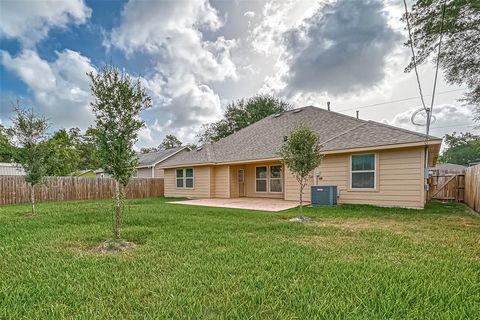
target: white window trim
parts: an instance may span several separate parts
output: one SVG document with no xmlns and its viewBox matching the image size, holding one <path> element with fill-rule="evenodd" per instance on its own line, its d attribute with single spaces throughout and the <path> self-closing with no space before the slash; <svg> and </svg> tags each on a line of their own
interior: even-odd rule
<svg viewBox="0 0 480 320">
<path fill-rule="evenodd" d="M 279 194 L 283 193 L 283 166 L 280 164 L 276 165 L 270 165 L 268 168 L 268 189 L 270 193 L 275 193 Z M 270 181 L 273 180 L 278 180 L 280 181 L 281 191 L 271 191 L 271 185 Z M 280 167 L 280 177 L 278 178 L 271 178 L 270 174 L 271 172 L 271 167 Z"/>
<path fill-rule="evenodd" d="M 194 189 L 195 185 L 195 171 L 193 167 L 192 168 L 188 167 L 190 168 L 176 168 L 175 171 L 175 181 L 176 189 L 190 189 L 188 190 Z M 186 184 L 187 177 L 186 176 L 186 170 L 187 170 L 190 169 L 192 170 L 192 176 L 191 178 L 189 177 L 188 179 L 192 179 L 192 187 L 187 187 Z M 183 187 L 178 187 L 177 181 L 182 179 L 183 183 Z M 182 177 L 177 177 L 177 172 L 178 170 L 182 170 Z"/>
<path fill-rule="evenodd" d="M 268 179 L 269 175 L 269 169 L 268 165 L 258 165 L 260 166 L 255 166 L 255 192 L 258 193 L 268 193 L 269 187 Z M 259 180 L 265 180 L 266 182 L 266 187 L 265 191 L 258 191 L 257 188 L 257 181 Z M 257 178 L 257 173 L 256 175 L 257 169 L 258 168 L 265 168 L 266 170 L 266 177 L 264 178 Z"/>
<path fill-rule="evenodd" d="M 349 167 L 350 173 L 349 189 L 353 191 L 377 191 L 377 172 L 378 168 L 377 166 L 378 162 L 377 157 L 378 159 L 378 154 L 369 152 L 370 153 L 364 153 L 354 154 L 350 155 Z M 353 185 L 353 173 L 364 173 L 366 172 L 373 172 L 374 174 L 374 184 L 373 188 L 355 188 L 351 185 Z M 359 170 L 353 171 L 352 164 L 353 155 L 354 156 L 360 156 L 363 155 L 373 155 L 374 157 L 374 169 L 372 170 Z"/>
</svg>

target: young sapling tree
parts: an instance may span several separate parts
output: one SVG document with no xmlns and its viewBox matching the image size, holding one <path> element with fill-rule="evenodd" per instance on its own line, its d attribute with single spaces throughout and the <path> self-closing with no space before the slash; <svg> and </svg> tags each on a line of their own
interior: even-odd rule
<svg viewBox="0 0 480 320">
<path fill-rule="evenodd" d="M 14 149 L 13 156 L 15 162 L 21 166 L 25 172 L 25 181 L 30 185 L 31 201 L 31 211 L 32 215 L 36 215 L 35 192 L 35 185 L 41 183 L 47 173 L 46 159 L 48 151 L 44 143 L 47 137 L 47 131 L 49 127 L 47 119 L 42 116 L 36 116 L 32 110 L 22 109 L 18 100 L 14 106 L 15 115 L 12 119 L 12 124 L 14 139 L 18 147 Z"/>
<path fill-rule="evenodd" d="M 141 112 L 151 107 L 152 102 L 139 80 L 133 81 L 129 75 L 121 71 L 115 66 L 107 65 L 97 74 L 92 72 L 88 74 L 91 80 L 91 89 L 95 99 L 91 104 L 96 120 L 96 128 L 95 132 L 98 148 L 98 156 L 102 167 L 115 181 L 114 210 L 114 240 L 119 242 L 121 238 L 122 212 L 122 204 L 125 188 L 136 169 L 138 159 L 133 147 L 138 138 L 138 132 L 145 125 L 140 116 Z"/>
<path fill-rule="evenodd" d="M 296 128 L 292 130 L 287 139 L 280 149 L 279 154 L 283 159 L 286 169 L 290 170 L 295 177 L 299 184 L 299 203 L 300 221 L 306 221 L 303 212 L 303 195 L 304 189 L 307 184 L 313 177 L 313 171 L 320 165 L 322 157 L 321 152 L 321 146 L 319 142 L 319 135 L 304 124 L 300 124 Z"/>
</svg>

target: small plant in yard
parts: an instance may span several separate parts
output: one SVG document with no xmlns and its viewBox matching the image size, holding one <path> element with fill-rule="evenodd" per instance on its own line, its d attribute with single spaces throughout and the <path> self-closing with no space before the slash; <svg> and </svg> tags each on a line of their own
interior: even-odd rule
<svg viewBox="0 0 480 320">
<path fill-rule="evenodd" d="M 322 157 L 321 153 L 321 146 L 319 142 L 319 135 L 305 125 L 301 124 L 294 129 L 287 138 L 287 142 L 283 144 L 278 154 L 282 157 L 286 167 L 292 172 L 299 184 L 299 208 L 300 216 L 297 220 L 301 222 L 307 221 L 303 214 L 303 191 L 309 180 L 313 179 L 313 170 L 320 165 Z"/>
<path fill-rule="evenodd" d="M 151 99 L 146 93 L 139 80 L 133 82 L 129 75 L 121 72 L 117 67 L 106 65 L 99 74 L 88 73 L 91 80 L 91 89 L 96 100 L 91 105 L 96 117 L 96 136 L 100 161 L 103 168 L 115 181 L 114 208 L 114 240 L 121 243 L 122 205 L 125 194 L 125 188 L 135 171 L 138 160 L 133 147 L 138 138 L 138 132 L 145 124 L 139 117 L 140 112 L 152 106 Z M 106 246 L 110 248 L 116 248 L 116 246 Z"/>
<path fill-rule="evenodd" d="M 14 138 L 18 147 L 14 149 L 13 156 L 14 160 L 25 170 L 25 181 L 30 185 L 31 199 L 31 211 L 32 215 L 36 215 L 35 196 L 35 185 L 41 183 L 47 172 L 46 162 L 47 150 L 44 144 L 49 126 L 46 118 L 42 117 L 37 117 L 32 110 L 22 109 L 18 101 L 14 107 L 15 116 L 12 118 Z"/>
</svg>

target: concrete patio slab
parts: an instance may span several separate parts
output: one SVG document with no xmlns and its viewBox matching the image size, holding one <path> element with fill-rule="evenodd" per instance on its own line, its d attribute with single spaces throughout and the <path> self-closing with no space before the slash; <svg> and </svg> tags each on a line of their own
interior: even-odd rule
<svg viewBox="0 0 480 320">
<path fill-rule="evenodd" d="M 186 200 L 170 202 L 168 203 L 177 204 L 200 206 L 229 208 L 266 211 L 273 212 L 277 212 L 289 209 L 298 206 L 298 202 L 294 201 L 288 201 L 281 199 L 257 198 L 249 198 L 237 198 L 223 199 L 219 198 Z"/>
</svg>

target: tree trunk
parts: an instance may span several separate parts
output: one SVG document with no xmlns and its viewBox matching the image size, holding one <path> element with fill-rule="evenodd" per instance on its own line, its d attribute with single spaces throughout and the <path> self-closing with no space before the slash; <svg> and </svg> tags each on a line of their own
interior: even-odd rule
<svg viewBox="0 0 480 320">
<path fill-rule="evenodd" d="M 303 221 L 304 217 L 303 212 L 303 190 L 304 188 L 303 183 L 301 183 L 300 188 L 300 198 L 299 196 L 300 202 L 299 210 L 300 212 L 300 217 Z"/>
<path fill-rule="evenodd" d="M 115 213 L 114 230 L 114 239 L 116 240 L 120 240 L 121 238 L 121 225 L 122 221 L 121 216 L 121 199 L 120 188 L 120 184 L 117 180 L 115 183 L 115 188 L 114 209 Z"/>
<path fill-rule="evenodd" d="M 29 185 L 31 186 L 31 197 L 32 211 L 32 215 L 35 215 L 36 214 L 35 201 L 35 195 L 34 186 L 33 184 Z"/>
</svg>

